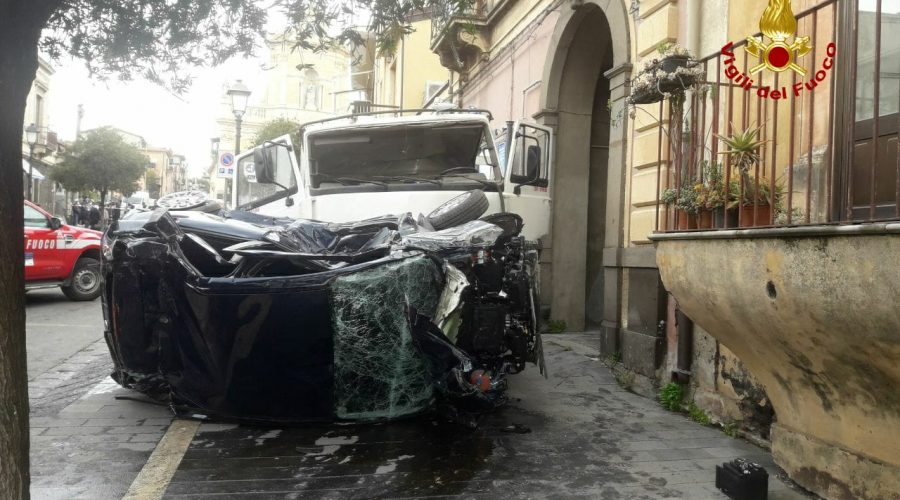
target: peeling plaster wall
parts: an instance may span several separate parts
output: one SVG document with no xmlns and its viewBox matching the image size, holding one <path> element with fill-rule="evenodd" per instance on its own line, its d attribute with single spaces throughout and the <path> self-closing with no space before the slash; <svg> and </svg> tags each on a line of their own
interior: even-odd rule
<svg viewBox="0 0 900 500">
<path fill-rule="evenodd" d="M 900 475 L 900 358 L 900 265 L 900 226 L 863 226 L 859 234 L 806 237 L 789 236 L 723 239 L 660 239 L 657 249 L 657 260 L 665 285 L 677 299 L 682 310 L 736 354 L 764 387 L 778 416 L 778 433 L 772 437 L 775 458 L 800 484 L 823 493 L 847 484 L 864 469 L 874 490 L 849 490 L 861 498 L 890 498 L 887 490 L 877 490 L 877 484 L 888 485 Z M 831 464 L 828 471 L 819 470 L 821 450 L 832 448 L 834 457 L 853 457 L 854 464 Z M 787 444 L 794 438 L 811 443 L 806 454 Z M 832 485 L 822 490 L 822 481 Z"/>
<path fill-rule="evenodd" d="M 713 421 L 724 423 L 735 423 L 743 430 L 763 439 L 769 439 L 770 426 L 774 416 L 774 410 L 762 384 L 753 375 L 737 355 L 700 327 L 695 325 L 693 341 L 691 377 L 691 398 L 696 405 L 712 417 Z"/>
</svg>

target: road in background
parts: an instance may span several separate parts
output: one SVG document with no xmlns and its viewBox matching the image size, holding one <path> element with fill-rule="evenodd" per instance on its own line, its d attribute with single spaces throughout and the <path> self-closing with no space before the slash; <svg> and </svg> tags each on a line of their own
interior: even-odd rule
<svg viewBox="0 0 900 500">
<path fill-rule="evenodd" d="M 26 294 L 26 315 L 28 378 L 32 380 L 103 337 L 103 323 L 100 299 L 87 302 L 76 302 L 68 300 L 58 288 L 31 291 Z"/>
</svg>

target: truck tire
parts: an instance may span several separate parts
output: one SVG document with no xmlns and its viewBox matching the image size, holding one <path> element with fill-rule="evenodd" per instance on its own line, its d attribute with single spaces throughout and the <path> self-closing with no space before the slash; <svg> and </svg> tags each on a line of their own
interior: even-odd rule
<svg viewBox="0 0 900 500">
<path fill-rule="evenodd" d="M 477 219 L 487 211 L 489 204 L 487 197 L 482 190 L 472 190 L 456 197 L 446 202 L 438 207 L 427 216 L 428 220 L 436 230 L 440 230 L 460 225 Z"/>
<path fill-rule="evenodd" d="M 86 257 L 82 257 L 76 262 L 70 279 L 71 283 L 69 285 L 61 287 L 62 291 L 70 300 L 77 301 L 90 301 L 95 299 L 101 294 L 101 284 L 100 263 L 95 259 Z"/>
</svg>

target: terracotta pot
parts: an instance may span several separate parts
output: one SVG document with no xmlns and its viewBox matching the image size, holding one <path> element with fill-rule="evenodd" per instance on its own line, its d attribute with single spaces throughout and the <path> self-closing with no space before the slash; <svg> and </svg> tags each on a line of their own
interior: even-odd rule
<svg viewBox="0 0 900 500">
<path fill-rule="evenodd" d="M 702 230 L 707 229 L 711 229 L 714 227 L 713 223 L 714 221 L 713 212 L 709 210 L 701 210 L 697 216 L 697 227 Z"/>
<path fill-rule="evenodd" d="M 742 205 L 740 209 L 740 228 L 752 227 L 767 226 L 771 224 L 771 209 L 770 205 L 754 205 Z M 756 218 L 754 221 L 754 210 L 756 213 Z"/>
<path fill-rule="evenodd" d="M 675 210 L 676 224 L 677 230 L 692 230 L 697 229 L 697 220 L 696 215 L 688 213 L 683 210 Z"/>
</svg>

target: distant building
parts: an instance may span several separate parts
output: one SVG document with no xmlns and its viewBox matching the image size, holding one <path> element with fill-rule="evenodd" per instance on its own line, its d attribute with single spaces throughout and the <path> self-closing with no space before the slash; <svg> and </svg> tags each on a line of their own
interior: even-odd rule
<svg viewBox="0 0 900 500">
<path fill-rule="evenodd" d="M 23 176 L 23 186 L 28 197 L 28 178 L 29 172 L 34 176 L 31 197 L 34 201 L 48 210 L 57 214 L 63 213 L 65 205 L 64 192 L 56 190 L 56 186 L 49 179 L 49 174 L 59 159 L 58 154 L 62 151 L 56 133 L 50 129 L 50 111 L 48 106 L 51 87 L 51 80 L 55 70 L 43 57 L 39 57 L 39 66 L 33 82 L 31 91 L 27 99 L 23 127 L 26 128 L 33 124 L 38 130 L 37 141 L 34 147 L 33 164 L 29 165 L 29 146 L 25 132 L 22 136 Z"/>
<path fill-rule="evenodd" d="M 301 123 L 347 112 L 352 101 L 371 99 L 373 86 L 371 49 L 366 47 L 355 53 L 340 50 L 314 53 L 294 49 L 292 43 L 283 39 L 268 41 L 269 67 L 264 88 L 251 90 L 250 103 L 242 121 L 240 151 L 250 148 L 258 132 L 266 123 L 279 118 L 284 118 Z M 227 94 L 230 83 L 223 85 L 219 111 L 216 120 L 220 136 L 219 152 L 235 152 L 235 123 L 230 99 Z M 214 198 L 224 200 L 226 196 L 226 181 L 217 177 L 216 169 L 210 169 L 210 192 Z"/>
</svg>

